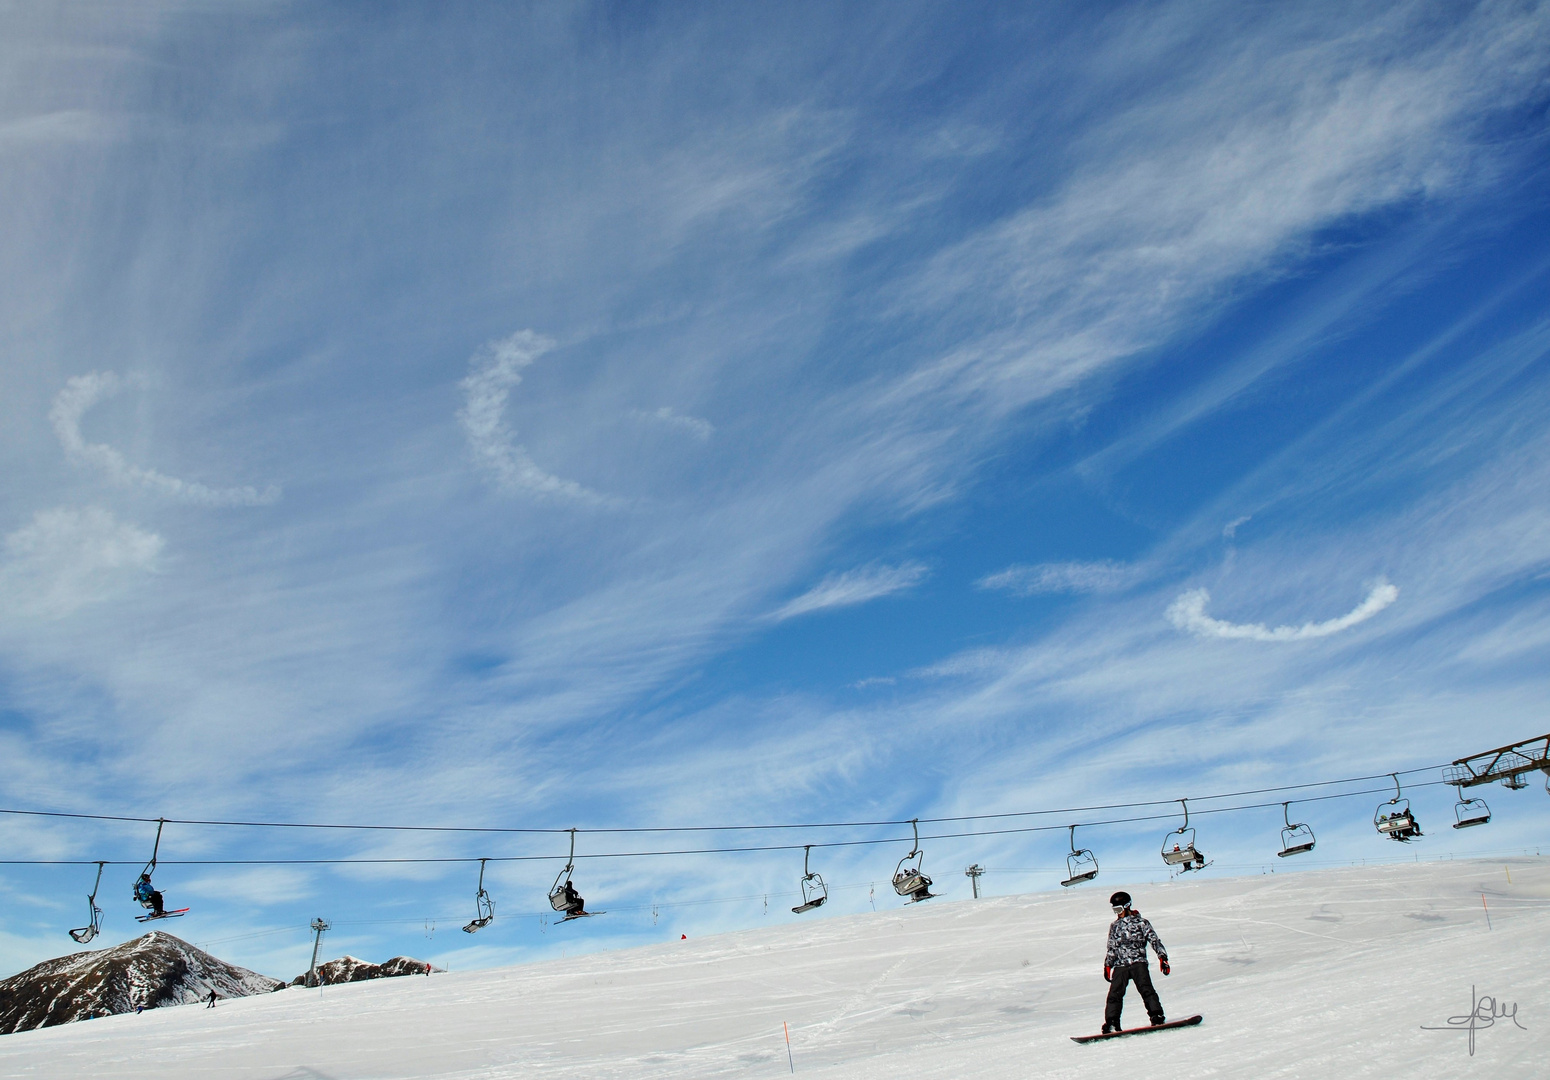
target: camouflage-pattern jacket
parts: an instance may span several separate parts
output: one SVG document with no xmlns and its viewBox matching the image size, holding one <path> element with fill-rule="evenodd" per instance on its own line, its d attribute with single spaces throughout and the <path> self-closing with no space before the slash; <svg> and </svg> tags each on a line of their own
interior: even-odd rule
<svg viewBox="0 0 1550 1080">
<path fill-rule="evenodd" d="M 1104 966 L 1112 968 L 1130 964 L 1146 962 L 1146 949 L 1149 942 L 1159 959 L 1167 957 L 1165 947 L 1148 920 L 1133 910 L 1118 917 L 1111 926 Z"/>
</svg>

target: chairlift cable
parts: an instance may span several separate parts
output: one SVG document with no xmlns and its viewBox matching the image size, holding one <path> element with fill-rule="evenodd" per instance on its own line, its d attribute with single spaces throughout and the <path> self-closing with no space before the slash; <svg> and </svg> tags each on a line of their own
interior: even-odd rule
<svg viewBox="0 0 1550 1080">
<path fill-rule="evenodd" d="M 932 834 L 819 842 L 810 845 L 798 843 L 572 854 L 567 861 L 573 865 L 575 859 L 609 859 L 793 851 L 806 847 L 833 848 L 898 844 L 913 838 L 916 849 L 920 841 L 1023 834 L 1052 831 L 1070 827 L 1064 823 L 1056 825 L 1038 825 Z M 481 856 L 403 857 L 280 859 L 196 859 L 160 861 L 160 866 L 382 865 L 409 864 L 471 864 L 481 862 Z M 83 865 L 132 865 L 138 860 L 0 860 L 0 865 Z M 1078 823 L 1083 827 L 1098 827 L 1173 819 L 1173 813 L 1105 819 Z M 1235 805 L 1193 811 L 1194 816 L 1231 813 L 1282 806 L 1277 802 Z M 557 855 L 484 856 L 490 862 L 552 862 L 562 857 Z M 1387 787 L 1308 797 L 1300 802 L 1333 800 L 1387 792 Z M 1411 785 L 1415 788 L 1449 785 L 1442 781 Z"/>
</svg>

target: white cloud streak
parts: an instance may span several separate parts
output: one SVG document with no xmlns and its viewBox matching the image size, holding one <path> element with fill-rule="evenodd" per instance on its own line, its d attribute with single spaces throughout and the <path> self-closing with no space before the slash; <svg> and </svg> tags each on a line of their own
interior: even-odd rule
<svg viewBox="0 0 1550 1080">
<path fill-rule="evenodd" d="M 599 494 L 574 481 L 555 476 L 539 467 L 524 447 L 516 442 L 515 433 L 503 419 L 511 389 L 522 382 L 521 371 L 555 346 L 554 340 L 524 329 L 490 344 L 470 358 L 471 373 L 459 383 L 465 395 L 465 406 L 456 414 L 466 436 L 468 447 L 478 465 L 494 477 L 501 489 L 593 503 L 604 501 Z"/>
<path fill-rule="evenodd" d="M 1208 590 L 1201 588 L 1182 593 L 1167 609 L 1167 618 L 1176 628 L 1197 636 L 1272 642 L 1300 641 L 1330 636 L 1366 621 L 1392 604 L 1399 595 L 1398 587 L 1380 579 L 1372 588 L 1362 603 L 1344 615 L 1321 622 L 1311 622 L 1296 626 L 1283 625 L 1272 629 L 1262 624 L 1240 624 L 1212 618 L 1205 610 L 1210 598 Z"/>
<path fill-rule="evenodd" d="M 1124 587 L 1135 579 L 1135 569 L 1128 565 L 1108 560 L 1089 562 L 1070 562 L 1029 565 L 1015 565 L 982 578 L 976 583 L 979 588 L 987 590 L 1001 590 L 1024 596 L 1046 593 L 1097 593 L 1114 591 Z"/>
<path fill-rule="evenodd" d="M 66 616 L 86 605 L 108 597 L 136 575 L 152 571 L 164 544 L 160 536 L 119 521 L 103 508 L 60 508 L 38 512 L 29 524 L 7 535 L 4 540 L 5 561 L 0 564 L 0 595 L 9 614 L 53 619 Z"/>
<path fill-rule="evenodd" d="M 182 502 L 208 506 L 253 506 L 273 504 L 280 498 L 280 489 L 272 484 L 262 491 L 250 486 L 214 488 L 130 464 L 118 450 L 106 444 L 88 442 L 82 434 L 81 423 L 84 414 L 96 404 L 135 384 L 138 380 L 121 378 L 113 372 L 97 372 L 70 378 L 54 400 L 49 416 L 52 427 L 71 462 L 94 467 L 121 486 L 142 488 Z"/>
<path fill-rule="evenodd" d="M 665 406 L 653 411 L 636 410 L 635 415 L 687 434 L 700 441 L 708 441 L 715 429 L 710 422 L 702 418 L 681 414 L 669 407 Z"/>
<path fill-rule="evenodd" d="M 923 563 L 907 562 L 898 566 L 870 565 L 853 570 L 826 576 L 817 586 L 790 601 L 774 612 L 772 618 L 781 621 L 820 610 L 855 605 L 910 588 L 924 580 L 930 571 Z"/>
</svg>

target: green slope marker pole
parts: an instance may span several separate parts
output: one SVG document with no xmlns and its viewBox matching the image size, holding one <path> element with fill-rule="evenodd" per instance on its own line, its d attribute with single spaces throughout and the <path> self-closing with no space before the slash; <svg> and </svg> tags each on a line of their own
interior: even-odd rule
<svg viewBox="0 0 1550 1080">
<path fill-rule="evenodd" d="M 783 1021 L 783 1028 L 785 1032 L 785 1036 L 788 1053 L 788 1063 L 792 1074 L 794 1074 L 794 1060 L 792 1056 L 789 1034 L 789 1025 Z"/>
</svg>

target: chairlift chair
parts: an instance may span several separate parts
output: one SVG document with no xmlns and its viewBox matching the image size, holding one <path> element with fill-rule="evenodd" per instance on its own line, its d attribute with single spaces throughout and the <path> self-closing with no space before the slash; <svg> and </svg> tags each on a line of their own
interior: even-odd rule
<svg viewBox="0 0 1550 1080">
<path fill-rule="evenodd" d="M 1377 830 L 1380 834 L 1396 841 L 1407 843 L 1423 835 L 1416 818 L 1410 809 L 1408 800 L 1402 796 L 1402 791 L 1396 774 L 1390 774 L 1396 785 L 1396 796 L 1385 803 L 1379 805 L 1375 812 L 1374 823 Z"/>
<path fill-rule="evenodd" d="M 166 821 L 158 818 L 158 827 L 152 854 L 136 882 L 132 892 L 133 898 L 143 907 L 149 910 L 151 914 L 135 917 L 137 922 L 144 922 L 185 915 L 189 909 L 185 908 L 172 911 L 166 910 L 161 893 L 154 886 L 151 880 L 156 868 L 159 851 L 159 844 Z"/>
<path fill-rule="evenodd" d="M 1459 829 L 1487 824 L 1491 818 L 1491 812 L 1486 802 L 1481 798 L 1463 798 L 1461 793 L 1455 809 L 1456 815 L 1456 822 L 1452 827 Z"/>
<path fill-rule="evenodd" d="M 562 923 L 576 919 L 605 913 L 600 911 L 586 911 L 584 906 L 585 902 L 576 890 L 571 880 L 574 868 L 575 842 L 576 828 L 571 828 L 570 833 L 570 854 L 566 865 L 557 876 L 549 894 L 550 906 L 557 912 L 563 913 Z"/>
<path fill-rule="evenodd" d="M 1285 826 L 1281 831 L 1281 850 L 1277 853 L 1279 857 L 1285 857 L 1313 850 L 1316 844 L 1316 838 L 1310 827 L 1303 823 L 1291 823 L 1289 819 L 1289 803 L 1283 803 L 1283 814 Z"/>
<path fill-rule="evenodd" d="M 105 862 L 99 861 L 97 865 L 97 873 L 93 889 L 88 897 L 89 911 L 89 924 L 85 927 L 68 930 L 70 937 L 80 944 L 86 944 L 92 941 L 100 932 L 101 927 L 102 911 L 95 901 L 102 875 Z"/>
<path fill-rule="evenodd" d="M 1178 828 L 1165 835 L 1161 853 L 1165 864 L 1171 867 L 1177 867 L 1179 873 L 1202 869 L 1207 865 L 1206 857 L 1195 847 L 1195 831 L 1189 824 L 1187 799 L 1180 799 L 1184 815 L 1184 823 Z"/>
<path fill-rule="evenodd" d="M 929 891 L 932 881 L 922 870 L 923 852 L 919 847 L 918 826 L 918 819 L 912 819 L 911 823 L 914 834 L 913 849 L 897 864 L 892 884 L 897 894 L 908 899 L 912 903 L 931 898 L 937 895 Z"/>
<path fill-rule="evenodd" d="M 483 880 L 487 859 L 481 858 L 479 878 L 476 895 L 476 917 L 461 928 L 464 932 L 472 934 L 490 925 L 494 918 L 493 907 L 493 900 L 483 886 Z"/>
<path fill-rule="evenodd" d="M 809 858 L 812 845 L 805 845 L 804 850 L 804 874 L 800 883 L 802 898 L 802 903 L 792 909 L 793 913 L 800 914 L 814 909 L 824 904 L 827 899 L 827 889 L 821 875 L 809 869 Z"/>
<path fill-rule="evenodd" d="M 1074 843 L 1074 830 L 1076 826 L 1071 825 L 1069 839 L 1070 852 L 1067 857 L 1068 877 L 1061 882 L 1062 886 L 1068 887 L 1095 879 L 1099 872 L 1099 866 L 1095 856 L 1090 849 L 1076 849 Z"/>
</svg>

